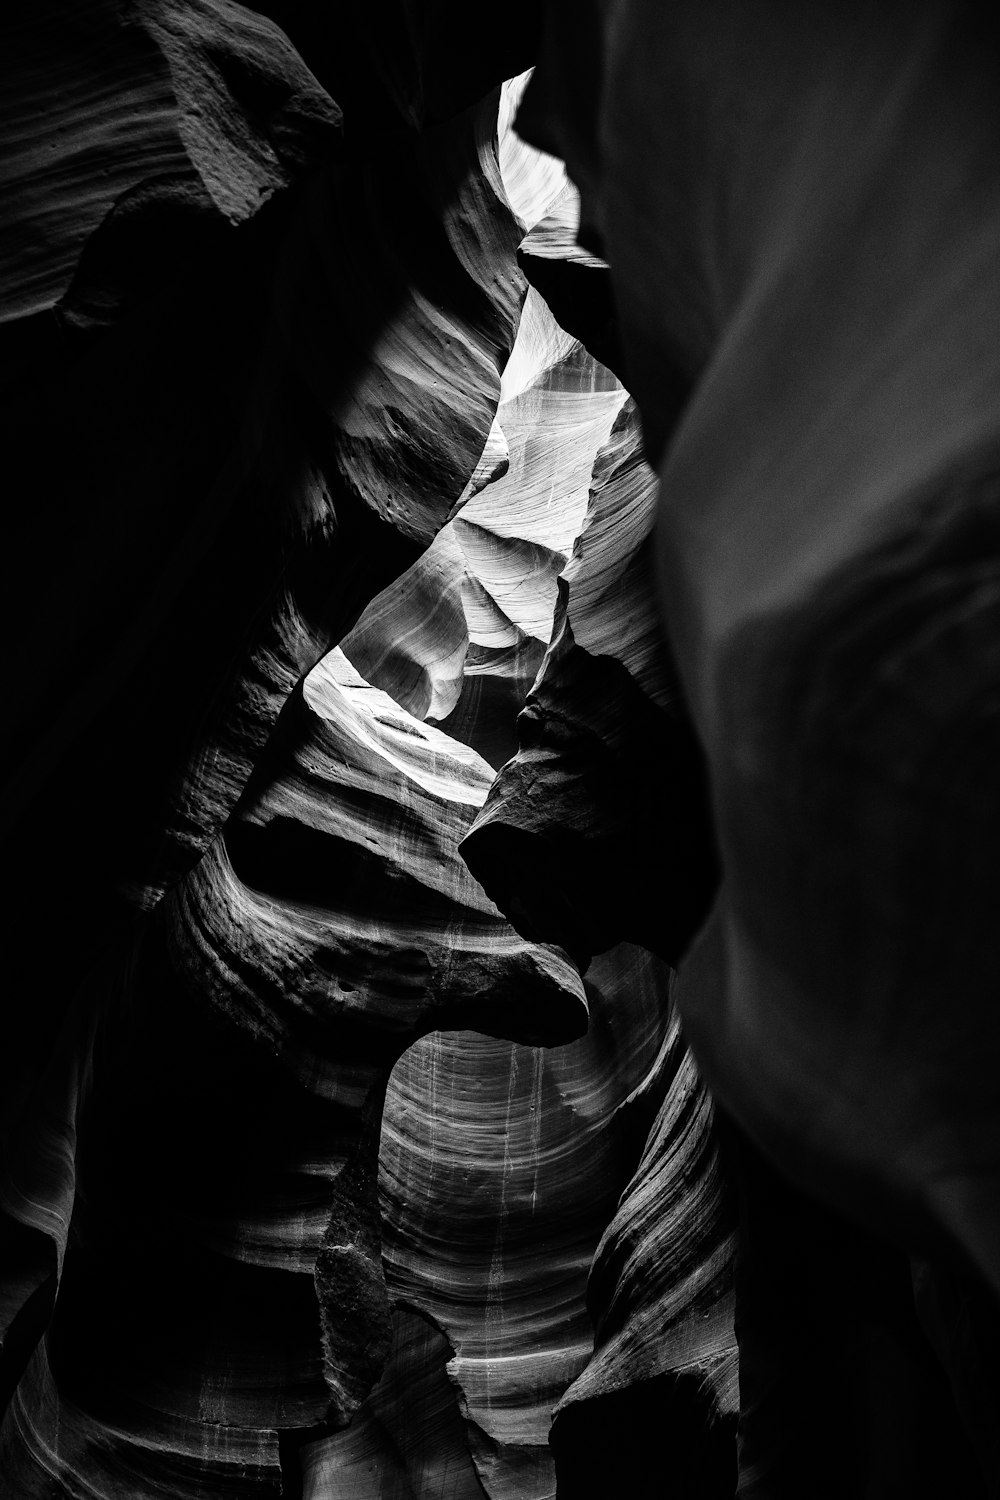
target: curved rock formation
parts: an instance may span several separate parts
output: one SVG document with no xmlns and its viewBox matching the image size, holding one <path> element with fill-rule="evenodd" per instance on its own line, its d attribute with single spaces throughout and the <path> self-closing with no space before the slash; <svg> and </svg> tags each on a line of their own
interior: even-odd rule
<svg viewBox="0 0 1000 1500">
<path fill-rule="evenodd" d="M 660 482 L 657 587 L 695 733 L 704 750 L 723 882 L 711 919 L 683 967 L 678 997 L 684 1024 L 715 1094 L 795 1188 L 742 1147 L 741 1495 L 799 1494 L 816 1449 L 815 1400 L 786 1376 L 807 1335 L 846 1415 L 829 1494 L 890 1482 L 931 1494 L 955 1482 L 982 1491 L 966 1445 L 973 1434 L 992 1486 L 997 1462 L 970 1386 L 987 1383 L 997 1334 L 996 1074 L 994 876 L 984 825 L 994 800 L 987 745 L 993 744 L 993 477 L 1000 368 L 980 332 L 997 314 L 997 270 L 996 113 L 990 104 L 996 28 L 961 5 L 822 7 L 818 14 L 761 6 L 636 4 L 586 6 L 572 20 L 548 6 L 546 50 L 520 117 L 530 138 L 563 156 L 581 191 L 589 244 L 609 260 L 623 361 Z M 974 1305 L 986 1329 L 959 1359 L 944 1326 Z M 922 1254 L 923 1306 L 915 1310 L 905 1251 Z M 834 1317 L 819 1287 L 831 1273 L 843 1282 Z M 918 1322 L 917 1310 L 953 1381 L 950 1396 Z"/>
<path fill-rule="evenodd" d="M 612 265 L 628 369 L 664 494 L 658 558 L 661 594 L 692 715 L 710 763 L 717 828 L 728 883 L 716 918 L 685 978 L 683 1007 L 716 1091 L 787 1168 L 892 1232 L 952 1237 L 988 1279 L 998 1277 L 985 1179 L 958 1166 L 974 1116 L 988 1157 L 995 1033 L 985 1014 L 994 944 L 977 916 L 991 880 L 955 798 L 974 782 L 980 808 L 990 802 L 971 743 L 988 705 L 992 466 L 997 437 L 997 361 L 979 334 L 998 304 L 993 244 L 1000 206 L 990 170 L 997 125 L 985 99 L 997 38 L 958 5 L 848 9 L 817 26 L 762 6 L 663 9 L 639 0 L 616 13 L 613 47 L 595 6 L 590 34 L 560 35 L 554 10 L 550 50 L 536 77 L 537 136 L 565 156 Z M 567 60 L 583 47 L 602 63 L 597 109 L 571 97 Z M 675 436 L 662 386 L 665 367 L 697 383 Z M 937 979 L 945 967 L 963 990 L 963 1026 L 944 1025 Z M 956 874 L 922 889 L 907 874 L 942 866 Z M 967 645 L 969 672 L 955 676 L 956 631 Z M 647 190 L 649 160 L 665 174 L 652 207 Z M 897 1078 L 892 1099 L 864 1079 Z M 735 114 L 751 123 L 736 142 L 727 123 Z M 730 978 L 721 989 L 708 976 L 722 965 Z M 691 130 L 690 151 L 674 149 L 681 130 Z"/>
<path fill-rule="evenodd" d="M 12 554 L 4 627 L 19 650 L 4 785 L 8 1009 L 0 1056 L 0 1485 L 15 1500 L 282 1496 L 566 1500 L 660 1488 L 697 1500 L 992 1492 L 996 1487 L 997 1197 L 992 853 L 977 832 L 993 805 L 996 349 L 995 31 L 956 1 L 858 6 L 515 4 L 477 20 L 455 0 L 236 3 L 232 0 L 47 1 L 6 14 L 0 344 Z"/>
<path fill-rule="evenodd" d="M 391 1090 L 383 1143 L 388 1280 L 445 1331 L 454 1354 L 446 1365 L 470 1431 L 466 1444 L 487 1494 L 525 1496 L 555 1493 L 547 1444 L 551 1408 L 577 1374 L 554 1432 L 561 1494 L 590 1494 L 597 1475 L 631 1473 L 638 1483 L 657 1439 L 623 1431 L 601 1457 L 590 1440 L 624 1398 L 637 1413 L 658 1405 L 676 1425 L 670 1471 L 701 1485 L 702 1493 L 725 1494 L 734 1470 L 735 1348 L 732 1334 L 732 1206 L 726 1204 L 708 1097 L 674 1023 L 657 1059 L 646 1053 L 648 1074 L 610 1115 L 639 1171 L 626 1191 L 587 1297 L 598 1328 L 598 1349 L 592 1360 L 583 1295 L 586 1268 L 614 1204 L 609 1200 L 591 1220 L 571 1299 L 560 1301 L 568 1356 L 552 1345 L 548 1260 L 537 1242 L 562 1244 L 553 1212 L 538 1198 L 546 1173 L 539 1161 L 572 1175 L 578 1123 L 560 1147 L 546 1145 L 546 1111 L 523 1100 L 527 1063 L 467 1039 L 434 1038 L 409 1051 L 394 1076 L 406 1088 L 398 1125 Z M 563 740 L 552 751 L 550 780 L 522 828 L 527 842 L 538 841 L 542 818 L 554 837 L 573 838 L 566 809 L 596 807 L 607 818 L 616 788 L 626 782 L 619 865 L 635 858 L 636 807 L 661 838 L 648 788 L 662 783 L 661 746 L 678 711 L 676 684 L 665 670 L 645 545 L 653 518 L 654 479 L 642 461 L 635 409 L 574 341 L 552 336 L 548 312 L 529 297 L 496 422 L 511 433 L 508 465 L 494 482 L 476 491 L 429 552 L 376 601 L 344 644 L 386 687 L 425 704 L 444 680 L 457 705 L 444 723 L 452 735 L 480 719 L 476 632 L 501 649 L 517 639 L 500 634 L 519 612 L 521 635 L 552 628 L 555 640 L 518 723 L 523 745 L 529 723 L 554 702 Z M 334 1480 L 336 1455 L 400 1485 L 394 1455 L 415 1443 L 387 1392 L 402 1387 L 401 1368 L 366 1409 L 363 1446 L 347 1433 L 311 1451 L 326 1483 Z M 540 887 L 565 900 L 569 864 L 538 878 L 543 853 L 514 848 L 509 884 L 499 882 L 489 846 L 473 867 L 528 935 Z M 482 830 L 518 808 L 511 785 L 525 752 L 499 775 L 486 810 L 462 848 L 466 857 L 484 847 Z M 619 765 L 599 770 L 566 798 L 567 771 L 602 734 L 620 749 Z M 555 545 L 544 593 L 526 563 L 538 513 L 533 497 L 548 490 L 544 522 Z M 587 973 L 593 1027 L 601 1024 L 597 999 L 611 977 L 620 985 L 624 949 L 596 960 Z M 601 1056 L 581 1043 L 574 1093 L 607 1095 Z M 469 512 L 498 518 L 503 553 L 467 544 Z M 532 1171 L 532 1210 L 519 1237 L 506 1199 Z M 471 1189 L 489 1160 L 491 1140 L 501 1187 Z M 666 969 L 659 973 L 658 1034 L 669 1024 Z M 562 1072 L 563 1057 L 531 1060 L 531 1078 Z M 599 847 L 595 880 L 606 903 L 607 845 Z M 483 1228 L 468 1224 L 470 1190 L 482 1201 Z M 497 1260 L 497 1246 L 513 1236 L 515 1270 Z M 658 901 L 644 937 L 664 942 Z M 572 417 L 572 446 L 560 447 L 559 413 Z M 466 639 L 468 685 L 454 668 Z M 649 783 L 636 787 L 636 768 L 649 758 Z M 548 935 L 572 946 L 573 935 L 549 924 Z M 564 1252 L 560 1256 L 560 1300 L 568 1296 Z M 420 615 L 414 601 L 432 595 L 436 608 Z M 529 378 L 531 423 L 520 412 Z M 573 646 L 570 618 L 590 649 Z M 579 864 L 587 847 L 581 836 L 570 858 Z M 603 389 L 614 397 L 609 431 Z M 588 936 L 608 910 L 589 914 Z M 476 1287 L 488 1288 L 485 1314 Z"/>
<path fill-rule="evenodd" d="M 501 1496 L 553 1494 L 550 1412 L 592 1351 L 584 1288 L 592 1255 L 639 1156 L 648 1113 L 627 1101 L 649 1078 L 668 1020 L 665 969 L 637 951 L 597 963 L 584 991 L 566 955 L 519 938 L 485 898 L 455 853 L 493 779 L 477 745 L 499 760 L 550 637 L 560 584 L 588 514 L 598 452 L 614 471 L 625 392 L 531 293 L 525 313 L 516 245 L 568 192 L 559 162 L 540 162 L 508 133 L 523 80 L 493 100 L 381 147 L 346 140 L 331 157 L 287 146 L 287 173 L 259 192 L 229 159 L 216 169 L 187 137 L 203 128 L 223 152 L 243 128 L 220 91 L 259 111 L 279 94 L 285 110 L 336 122 L 336 109 L 311 73 L 289 96 L 274 81 L 291 46 L 270 24 L 241 12 L 234 47 L 258 49 L 238 66 L 228 55 L 222 6 L 153 18 L 180 80 L 158 118 L 196 156 L 231 222 L 262 220 L 239 244 L 195 235 L 163 288 L 148 247 L 190 213 L 184 192 L 162 201 L 142 184 L 92 233 L 78 215 L 72 277 L 53 314 L 77 341 L 64 380 L 87 395 L 82 421 L 118 392 L 134 352 L 162 333 L 167 358 L 148 417 L 141 386 L 117 409 L 103 470 L 114 479 L 79 562 L 127 576 L 113 633 L 98 571 L 80 623 L 73 697 L 39 701 L 70 733 L 51 745 L 105 810 L 102 844 L 65 938 L 67 1009 L 53 991 L 19 1040 L 25 1105 L 12 1100 L 4 1195 L 10 1405 L 0 1441 L 4 1481 L 14 1494 L 264 1494 L 354 1491 L 377 1453 L 381 1490 L 448 1483 Z M 189 384 L 166 392 L 206 268 L 238 265 L 224 316 L 257 300 L 256 320 Z M 121 528 L 126 462 L 143 464 L 171 418 L 191 435 L 190 451 L 162 452 L 148 528 Z M 60 591 L 74 536 L 63 535 L 52 571 L 53 632 L 81 590 Z M 577 610 L 581 630 L 596 631 L 606 566 Z M 567 1040 L 582 1030 L 590 1004 L 591 1035 L 547 1059 L 524 1044 Z M 233 366 L 222 412 L 207 403 L 200 430 L 190 414 Z M 101 722 L 121 761 L 81 742 L 88 722 Z M 429 1434 L 398 1408 L 417 1380 Z M 424 555 L 348 629 L 372 594 L 424 548 Z M 75 59 L 115 95 L 106 57 Z M 141 781 L 128 753 L 142 733 L 151 741 Z M 147 171 L 150 134 L 136 117 L 135 159 Z M 184 479 L 187 530 L 167 504 Z M 306 672 L 345 629 L 344 648 Z"/>
<path fill-rule="evenodd" d="M 559 941 L 582 961 L 622 940 L 639 942 L 675 963 L 707 911 L 718 876 L 702 759 L 658 625 L 648 540 L 655 513 L 656 480 L 642 458 L 636 411 L 629 401 L 592 459 L 587 512 L 561 580 L 553 639 L 518 723 L 519 753 L 503 768 L 462 851 L 472 870 L 522 931 Z M 659 881 L 649 881 L 651 868 L 663 870 Z"/>
<path fill-rule="evenodd" d="M 654 515 L 656 484 L 642 457 L 635 405 L 625 401 L 609 433 L 591 449 L 587 505 L 559 577 L 551 644 L 518 721 L 519 751 L 501 771 L 461 853 L 520 931 L 560 942 L 593 974 L 607 971 L 624 936 L 675 959 L 708 904 L 716 875 L 701 763 L 657 625 L 648 541 Z M 732 1323 L 734 1209 L 724 1184 L 710 1101 L 673 1019 L 656 1062 L 639 1088 L 620 1107 L 640 1149 L 636 1170 L 598 1249 L 587 1297 L 596 1332 L 596 1347 L 560 1403 L 552 1437 L 561 1497 L 588 1496 L 622 1485 L 641 1488 L 654 1465 L 663 1461 L 675 1482 L 701 1496 L 730 1494 L 735 1480 L 736 1359 Z M 650 883 L 649 869 L 662 862 L 670 852 L 669 873 Z"/>
<path fill-rule="evenodd" d="M 504 199 L 495 139 L 498 95 L 376 152 L 330 149 L 339 111 L 275 26 L 239 7 L 220 4 L 89 12 L 77 28 L 21 30 L 17 144 L 46 100 L 52 116 L 52 181 L 40 179 L 38 151 L 17 159 L 24 302 L 5 328 L 8 352 L 34 372 L 8 416 L 15 475 L 43 448 L 54 458 L 17 540 L 25 557 L 48 556 L 46 577 L 7 596 L 18 625 L 60 669 L 26 684 L 7 842 L 25 883 L 6 911 L 15 990 L 42 949 L 45 917 L 36 897 L 47 864 L 72 888 L 50 978 L 9 1018 L 3 1196 L 5 1353 L 10 1386 L 30 1359 L 3 1432 L 5 1479 L 26 1495 L 82 1485 L 110 1494 L 126 1473 L 135 1493 L 173 1486 L 177 1494 L 278 1487 L 279 1431 L 346 1417 L 377 1376 L 388 1335 L 373 1194 L 380 1090 L 405 1043 L 430 1025 L 471 1025 L 542 1040 L 577 1034 L 585 1017 L 573 968 L 507 930 L 453 855 L 491 774 L 475 758 L 370 709 L 345 663 L 338 729 L 341 747 L 322 781 L 331 735 L 294 686 L 380 587 L 424 547 L 465 489 L 487 440 L 525 289 L 513 256 L 524 228 Z M 322 816 L 354 738 L 387 817 L 383 852 L 369 847 L 363 785 Z M 398 821 L 412 782 L 436 810 Z M 86 151 L 63 149 L 79 120 L 93 122 Z M 33 234 L 54 257 L 48 270 L 32 258 Z M 54 371 L 42 367 L 52 339 L 64 340 Z M 379 900 L 392 912 L 392 935 L 379 935 Z M 31 1354 L 59 1287 L 46 1343 Z M 81 840 L 98 809 L 100 836 Z"/>
<path fill-rule="evenodd" d="M 595 1350 L 587 1366 L 561 1400 L 552 1433 L 561 1500 L 588 1496 L 614 1484 L 641 1490 L 651 1473 L 662 1471 L 677 1494 L 708 1497 L 732 1495 L 736 1478 L 735 1430 L 739 1404 L 737 1351 L 733 1327 L 734 1206 L 714 1123 L 711 1099 L 682 1037 L 675 1011 L 656 1063 L 629 1108 L 651 1110 L 661 1098 L 636 1171 L 597 1250 L 587 1295 L 595 1325 Z"/>
<path fill-rule="evenodd" d="M 193 1492 L 225 1479 L 234 1455 L 215 1451 L 220 1429 L 256 1431 L 258 1484 L 279 1485 L 277 1432 L 345 1422 L 381 1372 L 389 1340 L 375 1183 L 381 1103 L 392 1064 L 411 1039 L 434 1026 L 469 1025 L 540 1041 L 562 1040 L 582 1030 L 587 1012 L 578 978 L 563 955 L 524 944 L 492 909 L 454 852 L 492 775 L 476 755 L 409 718 L 336 653 L 308 678 L 304 696 L 293 699 L 225 835 L 158 909 L 133 955 L 124 1027 L 102 1054 L 102 1073 L 83 1121 L 72 1232 L 47 1345 L 16 1395 L 6 1452 L 26 1495 L 43 1493 L 49 1472 L 97 1494 L 113 1494 L 108 1444 L 141 1493 L 167 1481 L 160 1467 L 163 1444 L 186 1454 Z M 80 1429 L 80 1449 L 63 1448 L 61 1412 L 67 1402 Z M 107 1435 L 109 1415 L 131 1410 L 128 1428 Z M 143 1305 L 150 1280 L 161 1288 L 153 1306 Z"/>
<path fill-rule="evenodd" d="M 446 1334 L 453 1353 L 446 1369 L 465 1424 L 466 1441 L 485 1493 L 499 1500 L 556 1493 L 548 1439 L 552 1408 L 589 1358 L 592 1340 L 584 1293 L 593 1250 L 635 1162 L 636 1138 L 619 1116 L 625 1101 L 646 1076 L 666 1020 L 666 971 L 639 950 L 617 953 L 586 981 L 591 1023 L 587 1038 L 550 1052 L 492 1043 L 471 1035 L 428 1037 L 397 1063 L 387 1099 L 381 1158 L 387 1283 L 397 1299 L 427 1315 Z"/>
</svg>

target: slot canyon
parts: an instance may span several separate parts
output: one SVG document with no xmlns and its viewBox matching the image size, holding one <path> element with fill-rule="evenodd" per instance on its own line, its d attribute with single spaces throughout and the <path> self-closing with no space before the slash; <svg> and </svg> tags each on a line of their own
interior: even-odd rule
<svg viewBox="0 0 1000 1500">
<path fill-rule="evenodd" d="M 17 670 L 6 710 L 0 1150 L 0 1497 L 35 1500 L 1000 1500 L 1000 317 L 1000 21 L 961 0 L 510 0 L 502 9 L 449 0 L 11 0 L 0 20 L 0 364 L 9 571 L 1 602 Z"/>
</svg>

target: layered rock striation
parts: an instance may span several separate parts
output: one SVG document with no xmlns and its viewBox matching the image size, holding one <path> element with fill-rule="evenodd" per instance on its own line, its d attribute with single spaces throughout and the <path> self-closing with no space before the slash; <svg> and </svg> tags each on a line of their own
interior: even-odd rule
<svg viewBox="0 0 1000 1500">
<path fill-rule="evenodd" d="M 15 674 L 4 775 L 6 1013 L 0 1067 L 0 1489 L 19 1500 L 300 1496 L 305 1500 L 563 1500 L 659 1490 L 700 1500 L 993 1491 L 997 1321 L 993 858 L 980 830 L 992 799 L 996 354 L 983 332 L 996 309 L 995 34 L 958 4 L 821 8 L 818 19 L 773 6 L 515 3 L 499 25 L 449 0 L 243 6 L 228 0 L 51 1 L 6 15 L 0 381 L 13 548 L 4 626 L 28 666 Z"/>
<path fill-rule="evenodd" d="M 7 840 L 25 880 L 7 911 L 14 986 L 36 997 L 10 1016 L 2 1189 L 6 1413 L 0 1443 L 4 1487 L 17 1496 L 391 1493 L 554 1494 L 551 1411 L 593 1352 L 585 1289 L 593 1253 L 640 1158 L 671 1015 L 669 970 L 639 949 L 621 949 L 581 976 L 564 950 L 511 928 L 457 854 L 515 737 L 600 490 L 638 462 L 633 411 L 620 383 L 528 289 L 516 255 L 524 236 L 573 210 L 562 165 L 523 147 L 509 128 L 524 82 L 488 93 L 510 65 L 485 64 L 453 91 L 435 73 L 443 12 L 384 67 L 372 36 L 404 11 L 351 19 L 358 74 L 294 47 L 316 29 L 293 8 L 271 17 L 230 4 L 48 10 L 9 28 L 12 51 L 10 302 L 3 327 L 12 472 L 26 485 L 38 451 L 50 460 L 18 522 L 20 556 L 47 558 L 43 577 L 21 577 L 8 600 L 12 623 L 57 670 L 31 677 L 13 738 Z M 69 891 L 51 974 L 37 980 L 47 915 L 35 896 L 53 865 Z M 601 597 L 615 581 L 595 562 L 573 624 L 601 646 Z M 628 626 L 639 681 L 651 665 L 651 597 L 643 595 Z M 638 538 L 650 517 L 628 516 L 627 481 L 601 514 Z"/>
</svg>

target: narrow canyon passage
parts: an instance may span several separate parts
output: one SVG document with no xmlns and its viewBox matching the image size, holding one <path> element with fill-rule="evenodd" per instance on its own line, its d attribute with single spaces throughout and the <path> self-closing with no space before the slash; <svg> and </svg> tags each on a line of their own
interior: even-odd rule
<svg viewBox="0 0 1000 1500">
<path fill-rule="evenodd" d="M 11 563 L 2 597 L 11 655 L 4 779 L 3 1027 L 0 1049 L 0 1487 L 4 1500 L 631 1500 L 883 1500 L 1000 1495 L 997 933 L 994 861 L 999 264 L 997 35 L 956 0 L 821 5 L 816 22 L 784 3 L 520 0 L 481 17 L 456 1 L 42 0 L 0 18 L 0 379 Z"/>
</svg>

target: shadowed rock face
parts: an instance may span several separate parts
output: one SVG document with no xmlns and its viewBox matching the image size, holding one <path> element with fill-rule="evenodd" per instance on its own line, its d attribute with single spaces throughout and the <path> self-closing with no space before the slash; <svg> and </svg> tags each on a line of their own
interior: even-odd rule
<svg viewBox="0 0 1000 1500">
<path fill-rule="evenodd" d="M 997 37 L 957 6 L 848 8 L 816 25 L 787 9 L 635 5 L 617 12 L 613 44 L 600 6 L 575 43 L 601 61 L 597 107 L 587 110 L 552 35 L 552 51 L 536 75 L 536 133 L 565 155 L 611 264 L 629 375 L 659 472 L 663 508 L 657 555 L 661 596 L 692 717 L 708 758 L 726 890 L 685 984 L 682 1004 L 721 1097 L 803 1179 L 820 1172 L 827 1192 L 859 1204 L 890 1229 L 954 1237 L 989 1278 L 997 1274 L 986 1223 L 958 1182 L 959 1136 L 987 1117 L 993 943 L 975 924 L 991 879 L 957 805 L 965 787 L 988 806 L 978 752 L 990 714 L 990 590 L 998 369 L 979 332 L 997 305 L 996 259 L 984 255 L 1000 211 L 991 161 L 998 123 L 985 101 Z M 672 441 L 659 373 L 671 359 L 695 385 Z M 968 1024 L 940 1036 L 943 974 L 963 991 Z M 900 1081 L 892 1101 L 864 1081 L 889 1072 Z M 944 1104 L 961 1086 L 971 1112 L 966 1126 Z M 917 889 L 917 873 L 948 869 L 948 877 Z M 708 984 L 708 965 L 730 976 L 720 991 Z M 661 169 L 651 199 L 649 162 Z"/>
<path fill-rule="evenodd" d="M 609 262 L 621 360 L 660 482 L 656 586 L 691 721 L 704 755 L 723 881 L 710 919 L 682 964 L 677 999 L 687 1034 L 718 1100 L 786 1177 L 775 1177 L 746 1145 L 734 1154 L 743 1197 L 740 1222 L 741 1495 L 880 1493 L 887 1484 L 926 1494 L 955 1483 L 982 1492 L 967 1438 L 995 1489 L 996 1454 L 968 1385 L 972 1368 L 992 1387 L 1000 1281 L 996 1181 L 995 873 L 990 835 L 995 680 L 994 576 L 998 369 L 995 344 L 981 341 L 998 314 L 995 72 L 997 28 L 964 6 L 661 6 L 637 3 L 549 10 L 544 51 L 521 116 L 528 137 L 562 155 L 580 191 L 588 244 Z M 837 1459 L 822 1482 L 814 1475 L 816 1390 L 793 1389 L 782 1372 L 800 1358 L 808 1336 L 844 1411 Z M 940 1354 L 945 1324 L 964 1349 L 958 1361 L 927 1367 L 928 1340 Z M 847 1296 L 837 1307 L 815 1289 L 835 1273 Z M 921 1253 L 917 1306 L 905 1251 Z M 979 1347 L 968 1332 L 972 1306 L 985 1333 Z"/>
</svg>

